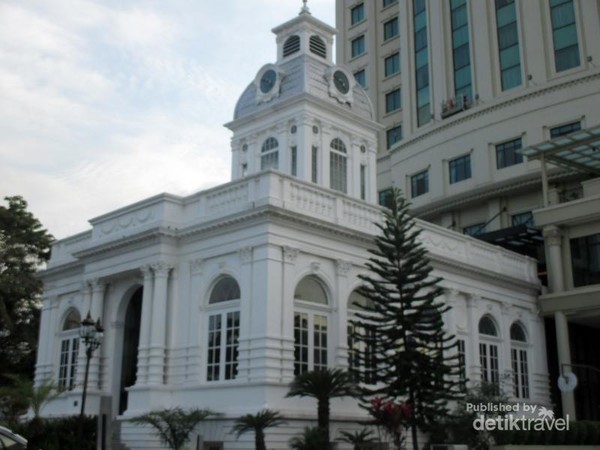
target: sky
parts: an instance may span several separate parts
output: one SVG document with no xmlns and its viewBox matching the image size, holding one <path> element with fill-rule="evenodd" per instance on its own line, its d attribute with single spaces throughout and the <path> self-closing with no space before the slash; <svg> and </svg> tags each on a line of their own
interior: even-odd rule
<svg viewBox="0 0 600 450">
<path fill-rule="evenodd" d="M 20 195 L 29 203 L 29 209 L 57 239 L 90 229 L 89 219 L 162 192 L 186 195 L 230 180 L 230 132 L 222 125 L 232 120 L 236 101 L 261 67 L 276 60 L 276 43 L 272 28 L 296 16 L 302 7 L 302 0 L 1 0 L 0 5 L 0 200 L 7 196 Z M 333 26 L 335 21 L 335 0 L 308 0 L 308 6 L 312 15 Z"/>
</svg>

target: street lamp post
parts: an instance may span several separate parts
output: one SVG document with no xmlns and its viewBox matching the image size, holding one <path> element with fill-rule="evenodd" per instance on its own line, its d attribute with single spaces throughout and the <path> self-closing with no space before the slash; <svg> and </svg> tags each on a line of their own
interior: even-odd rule
<svg viewBox="0 0 600 450">
<path fill-rule="evenodd" d="M 89 311 L 86 317 L 81 323 L 80 329 L 79 331 L 82 342 L 85 346 L 86 352 L 86 361 L 82 397 L 80 416 L 78 437 L 79 447 L 81 450 L 83 447 L 83 427 L 85 406 L 86 400 L 89 369 L 90 360 L 95 350 L 101 345 L 104 331 L 99 318 L 94 322 Z"/>
</svg>

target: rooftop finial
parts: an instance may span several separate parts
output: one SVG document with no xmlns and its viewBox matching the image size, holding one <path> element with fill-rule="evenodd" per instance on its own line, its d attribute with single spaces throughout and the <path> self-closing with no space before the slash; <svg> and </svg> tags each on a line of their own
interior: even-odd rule
<svg viewBox="0 0 600 450">
<path fill-rule="evenodd" d="M 300 14 L 310 14 L 310 12 L 308 8 L 307 3 L 308 0 L 302 0 L 303 2 L 303 6 L 301 10 Z"/>
</svg>

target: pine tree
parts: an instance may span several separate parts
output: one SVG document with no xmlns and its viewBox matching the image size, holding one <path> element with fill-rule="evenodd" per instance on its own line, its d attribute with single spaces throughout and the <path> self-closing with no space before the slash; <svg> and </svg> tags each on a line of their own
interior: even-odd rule
<svg viewBox="0 0 600 450">
<path fill-rule="evenodd" d="M 355 325 L 363 330 L 355 336 L 368 350 L 358 357 L 362 366 L 374 366 L 375 370 L 358 370 L 357 375 L 363 383 L 363 404 L 368 410 L 371 406 L 370 400 L 395 401 L 403 397 L 412 410 L 407 424 L 411 428 L 414 450 L 418 449 L 417 428 L 425 429 L 437 419 L 448 413 L 447 401 L 461 396 L 460 367 L 456 339 L 444 332 L 442 315 L 450 308 L 437 299 L 441 295 L 440 279 L 432 276 L 432 268 L 425 249 L 418 239 L 421 230 L 417 229 L 414 221 L 408 214 L 408 204 L 399 190 L 395 189 L 390 208 L 383 213 L 383 223 L 377 225 L 381 233 L 376 236 L 370 258 L 366 265 L 371 274 L 360 277 L 365 283 L 360 291 L 369 301 L 364 305 Z"/>
</svg>

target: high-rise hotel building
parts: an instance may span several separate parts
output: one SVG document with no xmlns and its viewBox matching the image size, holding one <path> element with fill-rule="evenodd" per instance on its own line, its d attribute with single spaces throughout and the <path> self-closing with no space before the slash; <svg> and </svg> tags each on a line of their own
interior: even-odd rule
<svg viewBox="0 0 600 450">
<path fill-rule="evenodd" d="M 586 343 L 600 337 L 600 215 L 589 207 L 581 207 L 582 217 L 565 217 L 568 208 L 558 207 L 569 202 L 585 202 L 596 195 L 587 182 L 600 174 L 600 1 L 587 0 L 336 0 L 337 61 L 347 66 L 371 98 L 379 122 L 385 127 L 380 134 L 377 187 L 381 204 L 392 186 L 400 187 L 412 203 L 413 214 L 437 224 L 505 246 L 537 258 L 543 286 L 540 301 L 541 314 L 548 318 L 548 342 L 557 341 L 557 348 L 550 349 L 549 360 L 554 388 L 559 371 L 574 370 L 581 380 L 574 397 L 582 397 L 577 406 L 579 416 L 600 418 L 597 405 L 600 400 L 600 352 Z M 555 207 L 551 220 L 539 210 Z M 596 408 L 583 406 L 588 398 L 595 398 Z M 561 292 L 574 292 L 575 297 L 565 297 Z M 563 404 L 573 405 L 563 394 Z M 570 335 L 571 355 L 566 354 Z"/>
</svg>

